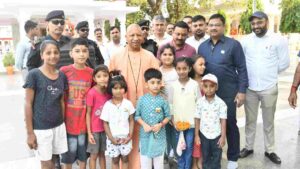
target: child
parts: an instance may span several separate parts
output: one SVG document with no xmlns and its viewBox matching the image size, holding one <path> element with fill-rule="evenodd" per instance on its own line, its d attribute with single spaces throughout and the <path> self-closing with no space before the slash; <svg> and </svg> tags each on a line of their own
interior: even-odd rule
<svg viewBox="0 0 300 169">
<path fill-rule="evenodd" d="M 101 65 L 96 67 L 93 73 L 93 79 L 96 85 L 88 91 L 86 102 L 87 102 L 87 110 L 86 119 L 88 135 L 88 142 L 87 151 L 90 155 L 89 165 L 90 169 L 96 169 L 96 163 L 98 156 L 99 158 L 100 169 L 105 169 L 106 167 L 105 155 L 106 145 L 106 135 L 104 129 L 103 122 L 100 118 L 101 113 L 104 105 L 106 101 L 110 99 L 110 96 L 107 92 L 107 87 L 109 79 L 109 71 L 106 65 Z"/>
<path fill-rule="evenodd" d="M 79 38 L 74 40 L 71 46 L 70 56 L 74 60 L 74 64 L 67 66 L 62 66 L 61 71 L 67 76 L 69 88 L 66 98 L 66 103 L 65 120 L 67 133 L 68 147 L 68 152 L 64 153 L 61 160 L 65 165 L 65 169 L 71 169 L 74 162 L 78 159 L 80 169 L 85 169 L 86 167 L 87 154 L 86 151 L 87 146 L 86 139 L 86 131 L 87 133 L 86 124 L 86 95 L 91 86 L 93 81 L 92 76 L 94 70 L 86 66 L 86 61 L 89 57 L 88 42 L 84 39 Z"/>
<path fill-rule="evenodd" d="M 186 149 L 182 151 L 182 155 L 178 159 L 178 168 L 181 169 L 186 169 L 186 168 L 190 169 L 192 166 L 192 157 L 194 138 L 194 116 L 196 109 L 196 102 L 200 96 L 199 87 L 198 83 L 189 77 L 189 74 L 192 69 L 192 62 L 190 58 L 185 57 L 181 57 L 176 60 L 175 67 L 178 74 L 179 78 L 176 82 L 172 83 L 171 89 L 169 93 L 170 102 L 172 110 L 172 120 L 176 130 L 178 131 L 176 136 L 177 138 L 177 143 L 179 139 L 179 131 L 183 132 L 186 144 Z"/>
<path fill-rule="evenodd" d="M 166 135 L 165 126 L 171 118 L 169 112 L 169 106 L 166 100 L 159 94 L 161 89 L 162 79 L 162 75 L 160 71 L 156 69 L 151 68 L 146 70 L 144 74 L 144 78 L 146 83 L 146 86 L 149 91 L 149 93 L 139 98 L 137 105 L 135 119 L 141 126 L 140 129 L 140 139 L 139 137 L 140 152 L 141 156 L 140 157 L 141 169 L 152 169 L 152 165 L 156 169 L 164 169 L 164 154 L 166 147 Z"/>
<path fill-rule="evenodd" d="M 43 62 L 42 66 L 34 69 L 29 72 L 23 88 L 25 88 L 25 118 L 27 133 L 27 143 L 30 149 L 35 149 L 38 156 L 41 162 L 41 168 L 54 168 L 54 162 L 58 155 L 67 151 L 68 149 L 64 119 L 64 93 L 67 88 L 67 79 L 64 74 L 56 69 L 56 66 L 60 58 L 60 53 L 58 45 L 55 41 L 50 40 L 46 40 L 42 42 L 40 49 Z"/>
<path fill-rule="evenodd" d="M 205 69 L 205 61 L 204 57 L 203 57 L 199 55 L 196 55 L 192 58 L 193 62 L 193 69 L 191 72 L 191 77 L 196 81 L 197 81 L 200 88 L 201 97 L 204 94 L 202 88 L 202 77 L 204 73 Z M 202 169 L 202 165 L 201 150 L 201 145 L 199 144 L 195 144 L 194 142 L 193 155 L 192 153 L 193 159 L 193 164 L 192 169 Z M 195 130 L 195 132 L 200 132 L 196 130 Z"/>
<path fill-rule="evenodd" d="M 178 78 L 178 76 L 174 66 L 175 58 L 175 48 L 170 45 L 171 44 L 167 44 L 160 48 L 161 57 L 160 55 L 160 60 L 162 64 L 160 68 L 160 70 L 162 73 L 163 81 L 165 88 L 165 94 L 168 95 L 168 93 L 169 89 L 170 91 L 171 83 L 175 82 Z M 166 123 L 167 145 L 167 155 L 169 155 L 169 157 L 173 157 L 175 153 L 176 156 L 176 148 L 177 144 L 176 139 L 176 131 L 173 126 L 169 123 L 167 125 Z"/>
<path fill-rule="evenodd" d="M 119 164 L 121 159 L 122 165 L 122 169 L 128 169 L 128 156 L 132 149 L 132 143 L 131 139 L 133 134 L 134 120 L 133 115 L 135 111 L 133 104 L 128 100 L 123 97 L 127 90 L 127 86 L 126 82 L 124 78 L 120 73 L 120 71 L 113 71 L 109 74 L 111 78 L 108 87 L 108 93 L 112 95 L 112 99 L 111 99 L 105 103 L 103 108 L 102 113 L 100 118 L 104 121 L 104 126 L 105 132 L 108 138 L 106 144 L 107 142 L 107 150 L 108 154 L 112 159 L 112 168 L 116 169 L 120 168 Z"/>
<path fill-rule="evenodd" d="M 222 148 L 225 144 L 226 132 L 227 107 L 224 101 L 215 94 L 218 88 L 218 84 L 217 77 L 212 74 L 207 74 L 202 78 L 203 84 L 203 88 L 205 96 L 198 100 L 197 105 L 197 110 L 195 114 L 195 130 L 198 131 L 200 127 L 200 138 L 199 136 L 199 132 L 195 132 L 195 144 L 201 144 L 202 148 L 203 164 L 203 169 L 221 169 L 221 162 Z"/>
</svg>

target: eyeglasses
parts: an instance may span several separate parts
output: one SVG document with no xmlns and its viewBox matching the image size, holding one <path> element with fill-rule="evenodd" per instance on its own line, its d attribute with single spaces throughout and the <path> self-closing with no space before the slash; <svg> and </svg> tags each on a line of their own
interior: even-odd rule
<svg viewBox="0 0 300 169">
<path fill-rule="evenodd" d="M 82 32 L 89 32 L 89 29 L 88 28 L 84 28 L 79 30 Z"/>
<path fill-rule="evenodd" d="M 144 31 L 149 31 L 149 27 L 141 27 L 141 30 L 143 31 L 146 30 Z"/>
<path fill-rule="evenodd" d="M 51 23 L 55 24 L 53 25 L 59 25 L 57 24 L 64 25 L 65 23 L 65 21 L 60 19 L 53 19 L 52 21 L 51 19 Z"/>
</svg>

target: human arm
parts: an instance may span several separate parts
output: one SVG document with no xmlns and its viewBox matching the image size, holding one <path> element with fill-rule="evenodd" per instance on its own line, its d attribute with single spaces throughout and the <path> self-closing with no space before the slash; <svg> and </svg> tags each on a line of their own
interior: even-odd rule
<svg viewBox="0 0 300 169">
<path fill-rule="evenodd" d="M 134 117 L 133 116 L 135 115 L 131 114 L 129 117 L 129 134 L 126 139 L 125 138 L 124 144 L 126 144 L 132 139 L 134 128 Z"/>
<path fill-rule="evenodd" d="M 288 99 L 289 103 L 292 108 L 295 108 L 297 104 L 297 90 L 300 83 L 300 62 L 299 62 L 296 68 L 294 75 L 293 82 L 291 87 L 290 94 Z"/>
<path fill-rule="evenodd" d="M 168 103 L 166 100 L 163 100 L 162 113 L 164 113 L 164 119 L 160 122 L 154 125 L 152 130 L 154 133 L 159 132 L 161 128 L 165 126 L 170 120 L 171 119 L 170 110 Z"/>
<path fill-rule="evenodd" d="M 88 139 L 89 143 L 94 144 L 96 144 L 95 140 L 91 131 L 91 118 L 92 106 L 88 106 L 87 104 L 86 120 L 87 129 L 88 135 Z"/>
<path fill-rule="evenodd" d="M 97 64 L 100 65 L 100 64 L 104 64 L 104 59 L 99 47 L 98 46 L 96 43 L 97 42 L 93 42 L 95 50 L 95 55 L 97 59 Z"/>
<path fill-rule="evenodd" d="M 118 144 L 117 140 L 113 137 L 110 129 L 109 124 L 107 121 L 103 121 L 104 127 L 105 132 L 108 138 L 112 143 L 112 144 L 117 145 L 118 145 Z"/>
<path fill-rule="evenodd" d="M 35 92 L 34 89 L 30 88 L 26 88 L 25 91 L 25 119 L 27 135 L 27 143 L 30 149 L 37 149 L 37 140 L 33 130 L 33 104 Z"/>
<path fill-rule="evenodd" d="M 136 107 L 135 119 L 138 123 L 139 124 L 142 126 L 145 132 L 149 132 L 152 131 L 152 127 L 148 124 L 142 119 L 142 114 L 141 116 L 143 108 L 141 101 L 142 102 L 143 97 L 141 97 L 138 101 Z"/>
<path fill-rule="evenodd" d="M 236 96 L 234 101 L 236 102 L 237 107 L 239 107 L 243 105 L 245 101 L 245 96 L 246 90 L 248 86 L 248 78 L 246 64 L 245 57 L 241 44 L 237 41 L 235 41 L 234 45 L 233 54 L 233 58 L 234 64 L 236 67 L 236 69 L 238 77 L 238 92 Z"/>
<path fill-rule="evenodd" d="M 278 59 L 279 59 L 278 62 L 279 63 L 278 66 L 278 73 L 280 73 L 287 69 L 288 68 L 290 64 L 289 51 L 288 46 L 288 42 L 286 38 L 282 37 L 279 38 L 281 39 L 277 42 L 279 43 L 276 49 L 277 49 Z"/>
<path fill-rule="evenodd" d="M 24 57 L 26 50 L 25 48 L 22 44 L 22 42 L 19 42 L 18 46 L 17 44 L 16 53 L 16 63 L 15 65 L 17 69 L 22 70 L 23 68 L 23 66 L 24 62 L 23 64 L 24 59 L 25 55 Z"/>
<path fill-rule="evenodd" d="M 195 133 L 194 144 L 198 145 L 201 144 L 201 140 L 199 135 L 200 127 L 200 118 L 195 118 Z"/>
<path fill-rule="evenodd" d="M 63 121 L 65 117 L 65 93 L 61 98 L 60 100 L 61 110 Z"/>
<path fill-rule="evenodd" d="M 221 135 L 220 140 L 219 138 L 217 145 L 218 143 L 220 149 L 221 148 L 225 145 L 226 140 L 225 142 L 226 136 L 226 119 L 220 119 L 221 125 Z"/>
</svg>

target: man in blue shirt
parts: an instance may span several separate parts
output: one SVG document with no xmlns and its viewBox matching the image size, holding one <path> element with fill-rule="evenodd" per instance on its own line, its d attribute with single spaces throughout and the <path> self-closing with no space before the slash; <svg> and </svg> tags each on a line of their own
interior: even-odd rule
<svg viewBox="0 0 300 169">
<path fill-rule="evenodd" d="M 236 107 L 239 107 L 243 105 L 245 98 L 245 93 L 248 86 L 248 79 L 246 66 L 245 57 L 241 44 L 237 41 L 228 37 L 224 36 L 225 26 L 225 18 L 219 14 L 215 14 L 210 17 L 208 24 L 208 31 L 210 35 L 210 39 L 207 40 L 200 45 L 198 49 L 198 54 L 204 57 L 206 61 L 206 72 L 216 75 L 219 81 L 219 88 L 216 94 L 223 100 L 224 100 L 228 108 L 227 127 L 227 135 L 228 149 L 227 154 L 228 162 L 227 169 L 236 169 L 238 166 L 237 161 L 239 157 L 240 145 L 240 141 L 239 130 L 237 126 L 236 113 Z"/>
</svg>

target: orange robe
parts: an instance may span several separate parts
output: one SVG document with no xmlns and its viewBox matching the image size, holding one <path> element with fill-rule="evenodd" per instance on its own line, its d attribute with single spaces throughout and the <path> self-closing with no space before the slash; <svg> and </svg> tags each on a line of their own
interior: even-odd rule
<svg viewBox="0 0 300 169">
<path fill-rule="evenodd" d="M 143 96 L 147 91 L 145 86 L 144 73 L 147 69 L 152 68 L 159 69 L 159 62 L 152 53 L 148 51 L 141 48 L 140 52 L 128 52 L 128 47 L 124 47 L 126 48 L 121 49 L 113 55 L 110 61 L 110 65 L 109 66 L 110 70 L 120 70 L 125 79 L 127 83 L 128 89 L 126 96 L 133 104 L 135 107 L 138 97 Z M 139 146 L 139 126 L 137 121 L 134 126 L 134 131 L 132 140 L 133 148 L 129 156 L 129 169 L 140 169 Z"/>
</svg>

